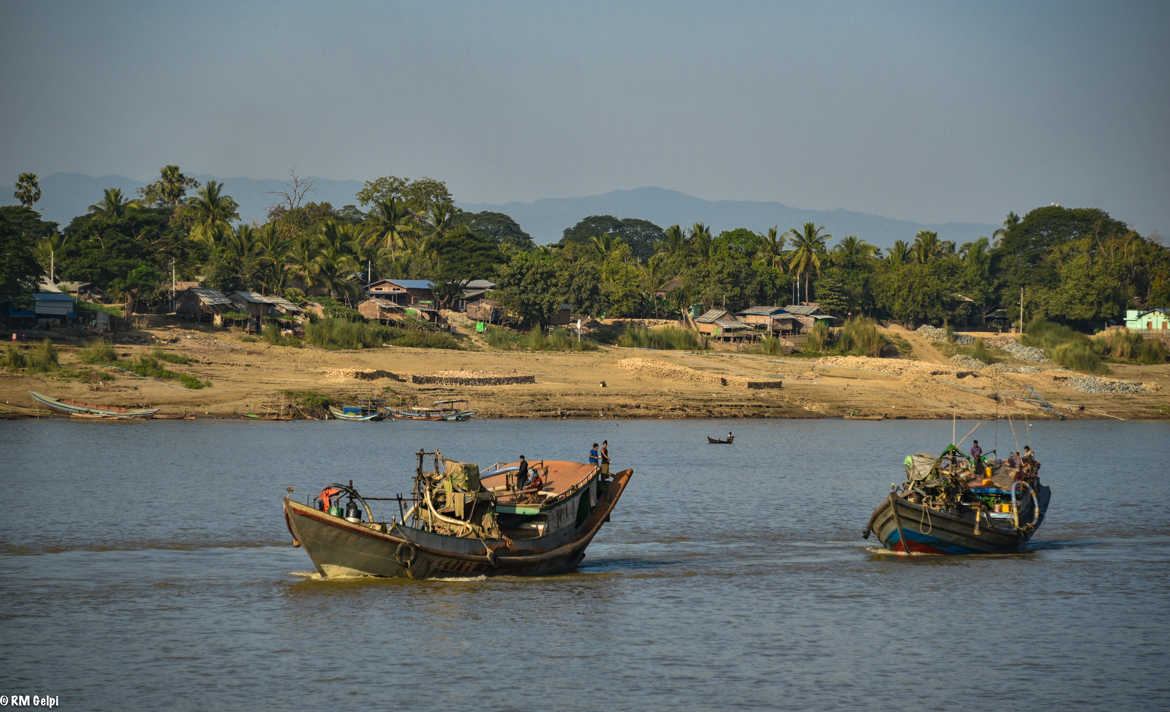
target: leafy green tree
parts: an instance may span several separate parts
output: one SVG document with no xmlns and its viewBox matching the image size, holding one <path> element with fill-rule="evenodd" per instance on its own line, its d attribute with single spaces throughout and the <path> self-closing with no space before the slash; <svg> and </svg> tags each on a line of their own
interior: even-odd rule
<svg viewBox="0 0 1170 712">
<path fill-rule="evenodd" d="M 665 237 L 662 229 L 649 221 L 631 218 L 621 219 L 608 215 L 595 215 L 584 218 L 575 225 L 565 229 L 560 244 L 565 245 L 572 243 L 588 243 L 592 238 L 610 235 L 630 246 L 632 254 L 640 260 L 648 259 L 654 252 L 657 245 Z"/>
<path fill-rule="evenodd" d="M 623 242 L 616 242 L 615 246 L 608 250 L 601 262 L 601 280 L 600 289 L 606 315 L 614 317 L 638 317 L 643 315 L 648 305 L 647 299 L 649 292 L 645 273 L 633 257 L 631 246 Z"/>
<path fill-rule="evenodd" d="M 819 274 L 821 267 L 821 256 L 825 253 L 826 241 L 832 237 L 826 234 L 822 235 L 823 226 L 817 226 L 811 222 L 806 222 L 801 229 L 793 228 L 790 232 L 793 238 L 794 252 L 788 267 L 795 273 L 798 282 L 803 275 L 805 285 L 804 294 L 805 301 L 809 300 L 809 282 L 808 273 L 810 268 Z"/>
<path fill-rule="evenodd" d="M 63 278 L 90 282 L 103 289 L 119 292 L 124 289 L 128 275 L 139 266 L 147 266 L 159 272 L 170 272 L 171 248 L 180 242 L 181 226 L 171 224 L 169 210 L 157 208 L 128 208 L 121 203 L 123 209 L 119 211 L 112 206 L 75 218 L 65 229 L 62 244 L 58 249 L 60 270 Z M 120 204 L 115 195 L 112 204 Z"/>
<path fill-rule="evenodd" d="M 502 246 L 506 245 L 514 249 L 529 250 L 534 248 L 535 244 L 531 236 L 526 232 L 509 216 L 503 213 L 487 211 L 475 213 L 460 212 L 455 219 L 455 225 L 464 224 L 473 232 L 491 239 Z"/>
<path fill-rule="evenodd" d="M 445 204 L 453 207 L 453 199 L 444 181 L 428 178 L 414 180 L 393 176 L 387 176 L 370 181 L 366 181 L 364 187 L 355 195 L 360 204 L 366 206 L 393 199 L 400 201 L 410 210 L 417 214 L 426 214 L 437 205 Z"/>
<path fill-rule="evenodd" d="M 34 173 L 28 172 L 24 172 L 19 174 L 15 187 L 14 196 L 24 208 L 31 209 L 36 202 L 41 198 L 42 194 L 39 184 L 38 176 Z"/>
<path fill-rule="evenodd" d="M 561 301 L 556 289 L 558 279 L 554 260 L 546 249 L 530 252 L 514 252 L 509 261 L 501 270 L 497 291 L 504 307 L 516 313 L 526 324 L 543 326 L 547 325 L 556 312 Z"/>
<path fill-rule="evenodd" d="M 0 303 L 19 303 L 26 299 L 36 290 L 42 269 L 36 258 L 34 247 L 38 239 L 43 239 L 56 233 L 56 224 L 41 220 L 39 214 L 26 207 L 4 206 L 0 208 Z"/>
</svg>

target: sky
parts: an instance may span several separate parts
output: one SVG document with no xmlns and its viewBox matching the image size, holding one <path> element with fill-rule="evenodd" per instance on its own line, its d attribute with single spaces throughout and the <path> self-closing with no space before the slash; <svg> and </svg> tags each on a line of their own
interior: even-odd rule
<svg viewBox="0 0 1170 712">
<path fill-rule="evenodd" d="M 18 172 L 70 172 L 152 179 L 163 164 L 177 163 L 189 174 L 267 178 L 302 175 L 364 180 L 386 175 L 442 178 L 459 202 L 492 203 L 587 195 L 657 185 L 711 200 L 763 200 L 809 209 L 847 209 L 924 222 L 964 221 L 994 223 L 1044 204 L 1102 208 L 1144 234 L 1170 235 L 1170 2 L 991 1 L 669 2 L 302 2 L 93 2 L 0 0 L 0 122 L 6 135 L 0 154 L 0 182 L 13 183 Z"/>
</svg>

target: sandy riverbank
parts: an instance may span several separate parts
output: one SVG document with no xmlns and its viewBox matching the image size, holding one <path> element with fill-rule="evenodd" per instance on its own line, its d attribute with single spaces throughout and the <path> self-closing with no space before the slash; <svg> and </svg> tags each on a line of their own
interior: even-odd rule
<svg viewBox="0 0 1170 712">
<path fill-rule="evenodd" d="M 159 348 L 194 359 L 190 364 L 171 367 L 211 382 L 211 387 L 194 391 L 175 383 L 113 371 L 113 381 L 90 383 L 55 376 L 0 373 L 0 403 L 33 407 L 28 390 L 105 405 L 151 404 L 165 413 L 223 417 L 270 414 L 290 405 L 282 390 L 317 391 L 339 402 L 370 396 L 383 397 L 392 405 L 427 404 L 441 398 L 466 397 L 482 417 L 607 417 L 630 418 L 766 417 L 839 417 L 849 413 L 891 418 L 990 417 L 997 415 L 1052 417 L 1046 409 L 1027 400 L 1033 388 L 1066 417 L 1170 418 L 1170 366 L 1114 366 L 1106 379 L 1144 384 L 1142 394 L 1084 393 L 1073 384 L 1078 374 L 1043 365 L 1034 373 L 1008 373 L 994 366 L 974 372 L 957 366 L 913 332 L 896 331 L 913 346 L 915 359 L 820 358 L 769 357 L 732 351 L 680 352 L 608 347 L 581 353 L 494 352 L 476 344 L 464 351 L 390 347 L 345 351 L 273 346 L 257 341 L 244 341 L 238 333 L 165 327 L 135 333 L 137 344 L 115 343 L 120 359 L 131 359 Z M 411 376 L 446 375 L 461 377 L 533 376 L 534 383 L 465 386 L 412 383 Z M 67 370 L 80 368 L 76 346 L 59 346 L 61 363 Z M 782 381 L 783 388 L 752 387 Z"/>
</svg>

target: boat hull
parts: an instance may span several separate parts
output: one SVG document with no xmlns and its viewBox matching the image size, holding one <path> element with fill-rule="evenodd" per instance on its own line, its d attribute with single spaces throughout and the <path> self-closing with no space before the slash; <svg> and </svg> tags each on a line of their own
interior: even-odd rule
<svg viewBox="0 0 1170 712">
<path fill-rule="evenodd" d="M 586 548 L 609 517 L 632 475 L 632 469 L 617 474 L 584 521 L 574 528 L 531 540 L 477 539 L 442 535 L 396 524 L 383 533 L 363 523 L 353 523 L 287 498 L 283 501 L 286 524 L 296 543 L 304 547 L 319 574 L 325 577 L 362 576 L 421 579 L 439 577 L 493 575 L 547 575 L 573 571 L 584 558 Z"/>
<path fill-rule="evenodd" d="M 957 514 L 926 508 L 892 494 L 876 508 L 864 533 L 867 538 L 871 530 L 885 549 L 901 553 L 947 555 L 988 554 L 1006 554 L 1023 552 L 1033 533 L 1041 526 L 1051 494 L 1050 488 L 1038 484 L 1036 493 L 1039 510 L 1035 526 L 1017 531 L 1008 520 L 981 519 L 978 535 L 975 531 L 975 512 L 969 511 Z M 1021 505 L 1020 522 L 1029 522 L 1034 518 L 1031 499 Z"/>
<path fill-rule="evenodd" d="M 113 418 L 150 418 L 160 409 L 156 408 L 125 408 L 113 406 L 99 406 L 50 397 L 33 391 L 29 391 L 31 398 L 55 411 L 69 415 L 76 414 L 98 416 L 107 416 Z"/>
<path fill-rule="evenodd" d="M 342 410 L 330 407 L 330 412 L 334 419 L 341 420 L 359 422 L 374 422 L 383 420 L 385 417 L 385 413 L 379 412 L 361 414 L 353 413 L 348 413 Z"/>
</svg>

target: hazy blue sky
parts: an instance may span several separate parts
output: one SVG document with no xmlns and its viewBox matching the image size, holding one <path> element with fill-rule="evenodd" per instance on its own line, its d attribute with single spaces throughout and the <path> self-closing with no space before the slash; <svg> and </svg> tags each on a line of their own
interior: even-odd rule
<svg viewBox="0 0 1170 712">
<path fill-rule="evenodd" d="M 338 2 L 84 2 L 0 0 L 0 115 L 5 133 L 0 180 L 11 184 L 19 171 L 117 174 L 146 179 L 166 163 L 217 176 L 281 177 L 293 166 L 301 174 L 361 180 L 387 174 L 443 178 L 461 202 L 492 202 L 590 194 L 653 184 L 710 199 L 774 200 L 805 208 L 845 208 L 922 221 L 1001 221 L 1008 209 L 1022 212 L 1042 204 L 1101 207 L 1143 232 L 1170 233 L 1170 2 L 689 2 Z"/>
</svg>

